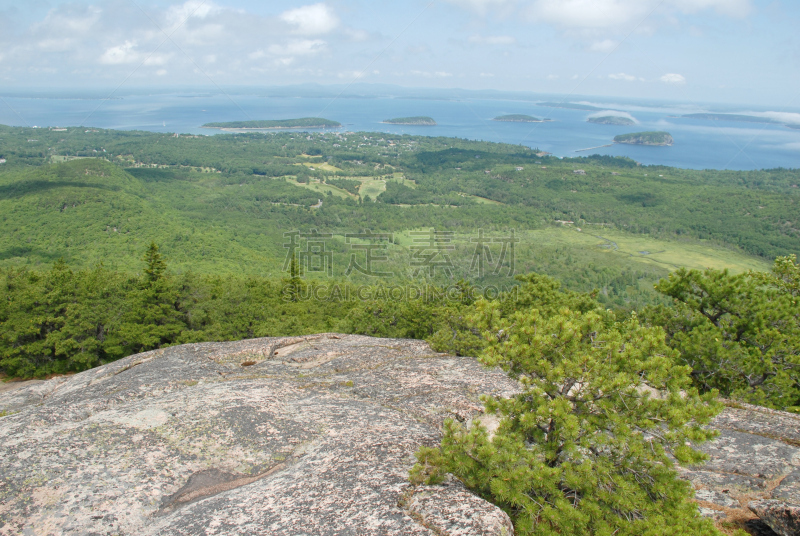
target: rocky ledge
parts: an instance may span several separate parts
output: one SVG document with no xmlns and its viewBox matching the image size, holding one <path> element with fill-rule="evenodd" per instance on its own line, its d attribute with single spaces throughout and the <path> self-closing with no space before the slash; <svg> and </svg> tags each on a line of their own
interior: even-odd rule
<svg viewBox="0 0 800 536">
<path fill-rule="evenodd" d="M 424 342 L 329 334 L 295 338 L 269 338 L 227 343 L 192 344 L 137 355 L 74 376 L 24 384 L 0 391 L 0 500 L 0 534 L 115 534 L 138 535 L 240 534 L 255 535 L 512 535 L 509 518 L 498 508 L 469 493 L 455 480 L 440 486 L 413 487 L 406 480 L 418 446 L 437 444 L 444 418 L 467 420 L 481 412 L 480 393 L 510 396 L 518 387 L 500 371 L 483 369 L 475 360 L 434 353 Z M 729 407 L 715 422 L 722 436 L 704 448 L 712 457 L 708 465 L 683 472 L 697 490 L 698 503 L 707 515 L 751 524 L 752 530 L 770 531 L 747 507 L 753 501 L 771 500 L 766 510 L 787 517 L 785 505 L 800 505 L 800 417 L 749 406 Z"/>
</svg>

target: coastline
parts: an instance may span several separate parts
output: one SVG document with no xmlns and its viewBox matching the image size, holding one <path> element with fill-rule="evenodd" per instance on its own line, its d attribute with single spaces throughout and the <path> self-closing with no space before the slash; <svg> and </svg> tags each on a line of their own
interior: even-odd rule
<svg viewBox="0 0 800 536">
<path fill-rule="evenodd" d="M 532 120 L 508 120 L 496 119 L 497 118 L 490 120 L 492 121 L 501 122 L 524 123 L 539 123 L 550 122 L 554 122 L 556 121 L 552 119 Z"/>
<path fill-rule="evenodd" d="M 436 123 L 409 123 L 393 122 L 381 121 L 380 124 L 389 124 L 393 125 L 410 126 L 438 126 L 438 124 Z"/>
<path fill-rule="evenodd" d="M 342 128 L 344 125 L 334 126 L 328 126 L 321 125 L 317 126 L 289 126 L 267 127 L 225 127 L 203 126 L 198 128 L 214 129 L 231 132 L 244 131 L 274 130 L 303 129 L 311 129 Z"/>
<path fill-rule="evenodd" d="M 641 146 L 662 147 L 672 147 L 675 143 L 656 143 L 636 142 L 614 141 L 611 145 L 617 144 L 626 145 L 637 145 Z"/>
</svg>

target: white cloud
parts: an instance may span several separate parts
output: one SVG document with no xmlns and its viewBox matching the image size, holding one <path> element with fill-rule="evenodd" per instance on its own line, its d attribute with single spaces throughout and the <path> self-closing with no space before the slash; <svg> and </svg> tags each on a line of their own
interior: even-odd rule
<svg viewBox="0 0 800 536">
<path fill-rule="evenodd" d="M 109 48 L 104 52 L 100 58 L 100 63 L 108 65 L 116 65 L 129 63 L 133 63 L 139 59 L 139 53 L 135 51 L 136 43 L 127 40 L 124 44 Z"/>
<path fill-rule="evenodd" d="M 148 66 L 161 66 L 166 64 L 169 60 L 171 56 L 160 54 L 155 53 L 146 57 L 144 61 L 143 60 L 143 65 Z"/>
<path fill-rule="evenodd" d="M 589 115 L 588 118 L 605 117 L 609 116 L 618 117 L 623 117 L 631 120 L 639 124 L 638 120 L 630 114 L 626 112 L 615 110 L 604 110 Z"/>
<path fill-rule="evenodd" d="M 481 72 L 479 76 L 483 78 L 491 78 L 495 76 L 493 73 L 485 73 Z M 0 58 L 1 59 L 2 59 L 1 55 Z"/>
<path fill-rule="evenodd" d="M 87 8 L 71 5 L 62 5 L 57 8 L 50 10 L 42 21 L 33 25 L 30 30 L 34 33 L 42 33 L 51 35 L 55 33 L 60 34 L 84 34 L 92 30 L 101 17 L 102 11 L 98 8 L 91 6 Z"/>
<path fill-rule="evenodd" d="M 347 71 L 343 72 L 337 73 L 337 77 L 343 79 L 347 79 L 356 80 L 365 77 L 367 73 L 360 71 Z"/>
<path fill-rule="evenodd" d="M 188 0 L 183 4 L 175 6 L 171 6 L 166 13 L 166 17 L 170 24 L 181 24 L 191 18 L 205 18 L 214 11 L 220 9 L 210 1 L 194 0 Z"/>
<path fill-rule="evenodd" d="M 431 78 L 435 77 L 440 78 L 444 78 L 453 77 L 452 73 L 444 71 L 438 71 L 433 73 L 425 71 L 413 70 L 409 73 L 416 76 L 421 76 L 427 78 Z"/>
<path fill-rule="evenodd" d="M 661 13 L 677 13 L 689 14 L 711 9 L 722 15 L 740 18 L 747 16 L 752 10 L 750 0 L 534 0 L 528 9 L 528 14 L 534 21 L 548 23 L 565 28 L 598 29 L 620 27 L 632 22 L 641 22 L 654 10 Z"/>
<path fill-rule="evenodd" d="M 361 42 L 369 40 L 370 35 L 367 31 L 348 28 L 343 31 L 351 40 L 357 42 Z"/>
<path fill-rule="evenodd" d="M 672 0 L 672 3 L 683 12 L 688 13 L 694 13 L 706 9 L 712 9 L 723 15 L 739 18 L 744 18 L 752 12 L 751 0 Z"/>
<path fill-rule="evenodd" d="M 516 3 L 515 0 L 446 0 L 447 2 L 455 5 L 478 13 L 483 14 L 493 9 L 504 10 Z"/>
<path fill-rule="evenodd" d="M 767 111 L 769 112 L 742 112 L 743 115 L 747 115 L 766 118 L 789 124 L 800 125 L 800 113 Z"/>
<path fill-rule="evenodd" d="M 608 78 L 615 80 L 622 80 L 632 82 L 630 81 L 634 81 L 638 78 L 635 76 L 624 73 L 618 73 L 616 74 L 610 74 L 609 73 Z"/>
<path fill-rule="evenodd" d="M 592 52 L 598 52 L 607 53 L 611 52 L 616 49 L 620 42 L 610 39 L 605 39 L 605 40 L 593 42 L 588 49 Z"/>
<path fill-rule="evenodd" d="M 502 35 L 498 36 L 491 36 L 471 35 L 468 40 L 472 43 L 486 45 L 511 45 L 516 44 L 517 40 L 511 36 L 506 36 Z"/>
<path fill-rule="evenodd" d="M 551 81 L 559 79 L 560 77 L 559 75 L 551 74 L 546 77 L 547 80 Z"/>
<path fill-rule="evenodd" d="M 37 44 L 38 48 L 47 52 L 60 52 L 72 50 L 76 44 L 76 39 L 70 38 L 59 38 L 55 39 L 44 39 Z"/>
<path fill-rule="evenodd" d="M 606 28 L 622 25 L 635 18 L 644 16 L 648 11 L 648 5 L 652 0 L 536 0 L 530 10 L 530 16 L 536 21 L 554 24 L 558 26 L 572 28 Z"/>
<path fill-rule="evenodd" d="M 136 50 L 137 44 L 132 41 L 126 41 L 124 44 L 108 48 L 99 59 L 99 63 L 107 65 L 118 65 L 136 63 L 140 62 L 146 66 L 163 66 L 169 61 L 170 57 L 169 55 L 154 53 L 147 55 Z"/>
<path fill-rule="evenodd" d="M 268 53 L 277 56 L 305 56 L 317 54 L 323 50 L 326 44 L 325 41 L 317 39 L 312 40 L 305 39 L 301 40 L 293 40 L 283 45 L 272 45 L 267 49 Z"/>
<path fill-rule="evenodd" d="M 686 79 L 683 75 L 675 73 L 668 73 L 660 77 L 660 81 L 664 82 L 664 83 L 681 85 L 686 83 Z"/>
<path fill-rule="evenodd" d="M 281 20 L 293 26 L 297 33 L 305 35 L 315 35 L 328 33 L 337 27 L 339 23 L 339 19 L 331 9 L 324 3 L 319 3 L 286 11 L 280 15 Z"/>
</svg>

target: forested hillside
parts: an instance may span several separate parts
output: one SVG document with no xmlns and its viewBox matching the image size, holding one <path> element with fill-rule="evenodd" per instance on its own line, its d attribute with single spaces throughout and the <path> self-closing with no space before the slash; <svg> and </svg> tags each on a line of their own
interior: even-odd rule
<svg viewBox="0 0 800 536">
<path fill-rule="evenodd" d="M 597 157 L 558 160 L 525 147 L 451 139 L 345 133 L 256 133 L 203 137 L 71 128 L 65 131 L 0 127 L 0 155 L 8 161 L 0 167 L 0 261 L 6 265 L 47 266 L 60 257 L 72 266 L 90 267 L 101 261 L 110 267 L 134 272 L 141 251 L 152 241 L 158 242 L 176 270 L 215 273 L 278 274 L 284 262 L 284 231 L 317 229 L 332 233 L 331 245 L 340 274 L 344 273 L 349 255 L 343 235 L 365 229 L 396 234 L 399 263 L 405 231 L 426 228 L 454 231 L 463 241 L 464 264 L 470 264 L 470 240 L 478 229 L 532 231 L 559 228 L 564 238 L 546 241 L 532 235 L 523 238 L 516 261 L 526 270 L 562 264 L 571 255 L 616 273 L 672 270 L 681 263 L 608 255 L 601 247 L 611 230 L 643 238 L 695 244 L 764 259 L 800 251 L 800 224 L 797 220 L 800 174 L 796 170 L 740 171 L 696 171 L 638 165 L 629 159 Z M 577 229 L 598 237 L 588 253 L 583 243 L 575 245 Z"/>
</svg>

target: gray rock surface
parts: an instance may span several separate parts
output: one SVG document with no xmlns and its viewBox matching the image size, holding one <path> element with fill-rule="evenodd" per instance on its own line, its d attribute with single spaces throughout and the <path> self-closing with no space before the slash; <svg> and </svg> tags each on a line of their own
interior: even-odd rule
<svg viewBox="0 0 800 536">
<path fill-rule="evenodd" d="M 510 520 L 500 509 L 468 493 L 459 483 L 414 489 L 407 481 L 417 447 L 437 443 L 444 418 L 466 419 L 480 411 L 479 393 L 511 394 L 516 386 L 502 372 L 483 369 L 476 361 L 436 354 L 423 342 L 325 334 L 313 337 L 186 345 L 134 356 L 73 376 L 24 386 L 0 394 L 0 409 L 12 413 L 0 419 L 0 534 L 84 534 L 169 535 L 207 534 L 288 535 L 358 535 L 379 534 L 428 535 L 512 535 Z"/>
<path fill-rule="evenodd" d="M 469 493 L 457 480 L 438 486 L 411 487 L 407 479 L 418 446 L 438 443 L 442 422 L 449 416 L 465 422 L 481 414 L 480 393 L 510 396 L 518 387 L 500 371 L 485 369 L 473 359 L 434 354 L 425 342 L 326 334 L 316 336 L 185 345 L 133 356 L 81 374 L 47 381 L 4 385 L 0 395 L 0 445 L 0 535 L 43 534 L 191 535 L 195 534 L 300 535 L 512 535 L 509 518 L 496 507 Z M 745 520 L 753 527 L 762 526 L 747 507 L 753 501 L 776 499 L 796 505 L 800 481 L 800 416 L 741 404 L 727 408 L 712 424 L 722 435 L 701 448 L 711 456 L 708 465 L 683 469 L 681 475 L 692 483 L 702 514 L 715 518 Z"/>
<path fill-rule="evenodd" d="M 772 497 L 775 499 L 781 500 L 794 505 L 800 505 L 800 469 L 798 469 L 784 478 L 772 493 Z"/>
<path fill-rule="evenodd" d="M 800 506 L 791 506 L 779 501 L 774 500 L 752 501 L 748 507 L 765 523 L 776 533 L 781 536 L 796 536 L 800 535 Z"/>
<path fill-rule="evenodd" d="M 793 414 L 745 404 L 732 403 L 712 422 L 712 427 L 720 430 L 720 436 L 714 441 L 699 447 L 711 457 L 705 465 L 682 471 L 682 476 L 695 486 L 695 498 L 705 510 L 715 511 L 728 517 L 746 521 L 745 526 L 752 534 L 775 536 L 776 532 L 769 528 L 773 525 L 764 518 L 762 524 L 755 518 L 753 509 L 748 507 L 756 502 L 774 499 L 793 505 L 800 505 L 800 415 Z"/>
</svg>

